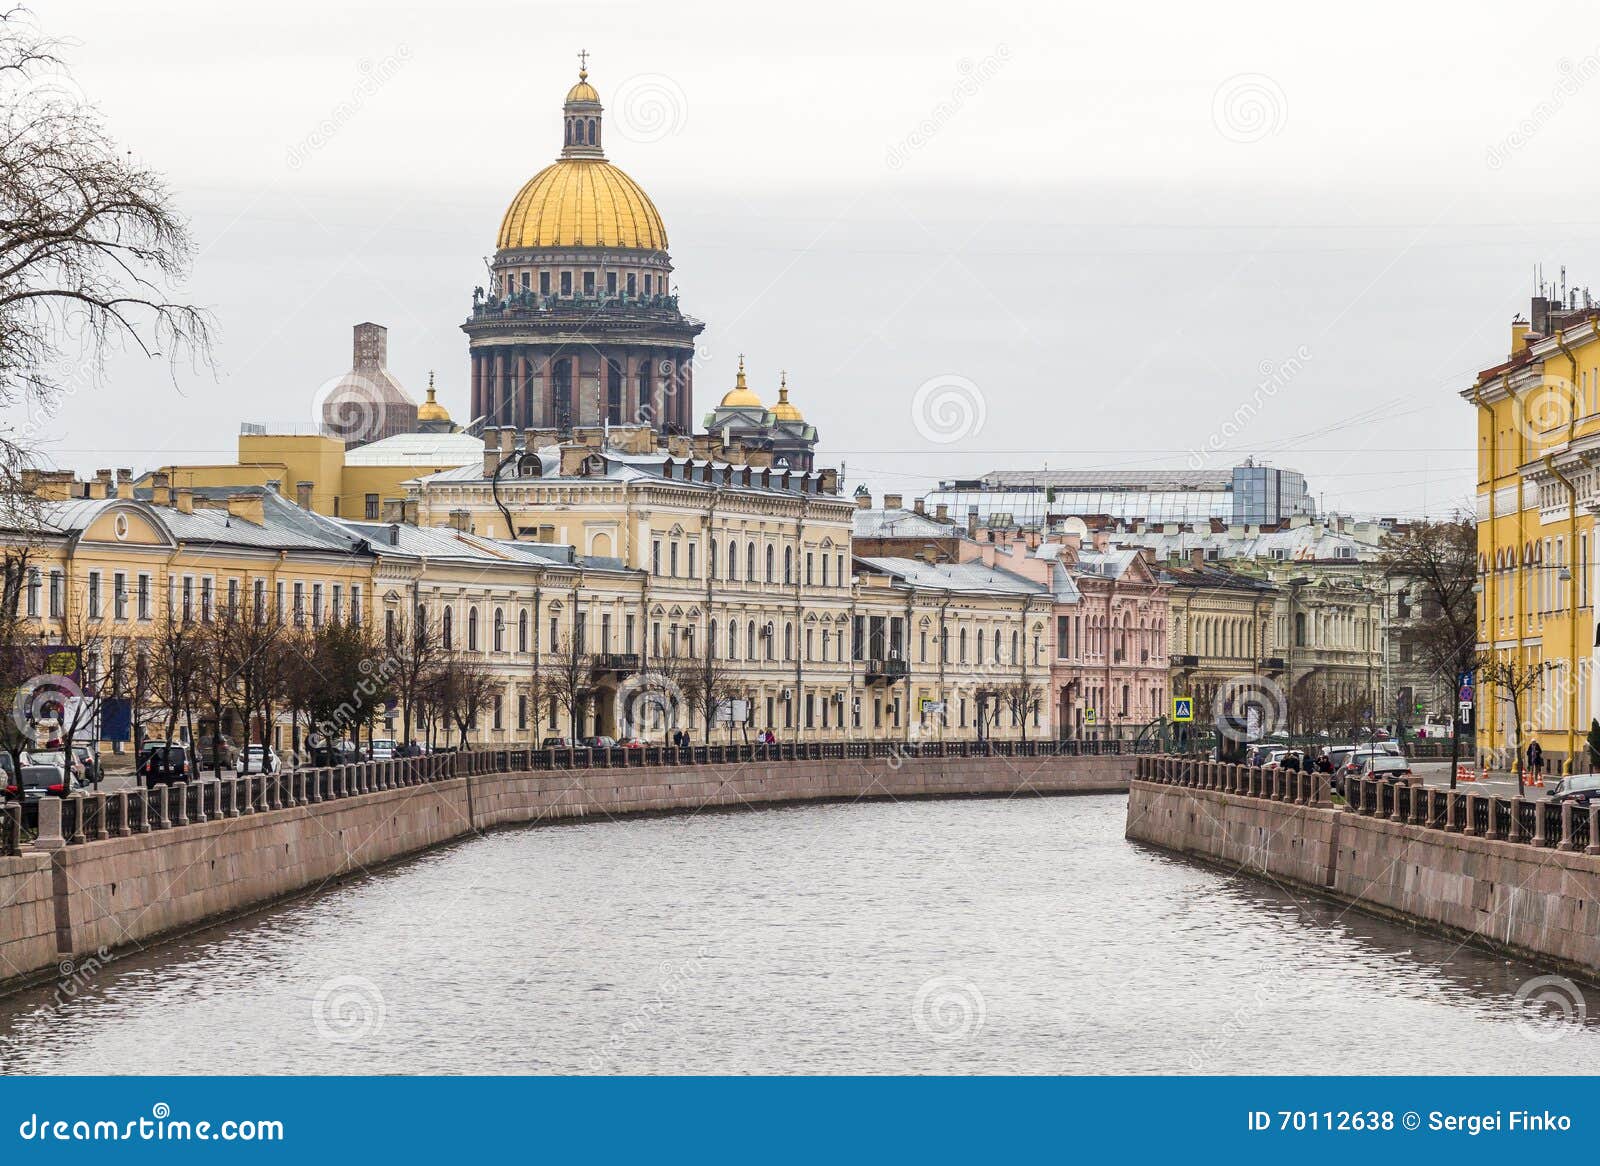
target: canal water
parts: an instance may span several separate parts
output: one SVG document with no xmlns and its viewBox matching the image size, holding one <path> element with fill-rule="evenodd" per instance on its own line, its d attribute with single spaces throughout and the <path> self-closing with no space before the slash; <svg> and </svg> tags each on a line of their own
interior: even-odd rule
<svg viewBox="0 0 1600 1166">
<path fill-rule="evenodd" d="M 0 1072 L 15 1073 L 1253 1073 L 1586 1073 L 1600 1063 L 1599 988 L 1578 989 L 1531 967 L 1125 842 L 1121 796 L 832 805 L 591 823 L 499 832 L 179 942 L 76 971 L 70 979 L 0 1001 Z"/>
</svg>

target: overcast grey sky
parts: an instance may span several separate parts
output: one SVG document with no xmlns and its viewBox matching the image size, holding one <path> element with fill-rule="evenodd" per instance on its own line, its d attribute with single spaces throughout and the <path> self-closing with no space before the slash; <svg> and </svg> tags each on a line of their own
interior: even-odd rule
<svg viewBox="0 0 1600 1166">
<path fill-rule="evenodd" d="M 1511 316 L 1526 305 L 1536 261 L 1600 285 L 1599 157 L 1586 145 L 1600 122 L 1600 14 L 1580 3 L 1297 6 L 1233 2 L 740 5 L 708 2 L 403 5 L 322 0 L 264 4 L 38 2 L 45 30 L 74 38 L 74 77 L 128 148 L 169 175 L 202 247 L 189 295 L 215 309 L 220 331 L 217 374 L 170 376 L 166 367 L 119 359 L 106 386 L 68 400 L 46 427 L 56 461 L 81 468 L 232 458 L 239 420 L 309 424 L 317 388 L 349 366 L 350 325 L 368 318 L 390 326 L 390 368 L 420 398 L 430 367 L 458 419 L 466 409 L 464 317 L 506 203 L 559 148 L 559 107 L 583 47 L 608 114 L 607 153 L 649 191 L 667 222 L 683 309 L 707 322 L 696 392 L 703 413 L 731 382 L 737 353 L 747 352 L 753 387 L 771 400 L 780 370 L 850 481 L 911 494 L 935 480 L 1001 467 L 1223 466 L 1250 454 L 1305 471 L 1330 508 L 1383 515 L 1449 510 L 1472 493 L 1472 415 L 1454 394 L 1505 353 Z"/>
</svg>

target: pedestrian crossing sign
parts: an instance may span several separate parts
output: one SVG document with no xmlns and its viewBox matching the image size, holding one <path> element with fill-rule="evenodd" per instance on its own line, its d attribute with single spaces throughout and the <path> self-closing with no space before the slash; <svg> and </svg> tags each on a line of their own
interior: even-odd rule
<svg viewBox="0 0 1600 1166">
<path fill-rule="evenodd" d="M 1180 697 L 1174 696 L 1172 700 L 1172 718 L 1175 722 L 1186 723 L 1193 721 L 1193 705 L 1191 697 Z"/>
</svg>

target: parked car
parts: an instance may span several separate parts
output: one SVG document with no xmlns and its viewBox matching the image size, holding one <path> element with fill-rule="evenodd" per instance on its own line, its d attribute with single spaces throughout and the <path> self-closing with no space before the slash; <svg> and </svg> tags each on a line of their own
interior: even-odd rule
<svg viewBox="0 0 1600 1166">
<path fill-rule="evenodd" d="M 1361 763 L 1359 773 L 1362 777 L 1396 781 L 1411 781 L 1413 776 L 1409 761 L 1405 758 L 1386 754 L 1374 754 L 1369 756 Z"/>
<path fill-rule="evenodd" d="M 72 751 L 81 765 L 84 780 L 94 786 L 98 786 L 103 776 L 102 765 L 97 751 L 93 746 L 82 744 L 73 744 Z"/>
<path fill-rule="evenodd" d="M 574 744 L 570 738 L 562 736 L 546 736 L 541 743 L 541 748 L 569 748 Z"/>
<path fill-rule="evenodd" d="M 23 759 L 25 765 L 47 765 L 54 766 L 64 772 L 70 772 L 78 785 L 84 784 L 86 780 L 85 768 L 82 762 L 74 755 L 70 757 L 66 750 L 58 749 L 32 750 L 25 753 Z"/>
<path fill-rule="evenodd" d="M 1566 776 L 1551 794 L 1561 804 L 1568 804 L 1586 808 L 1593 802 L 1600 800 L 1600 775 L 1592 774 Z"/>
<path fill-rule="evenodd" d="M 243 776 L 254 773 L 275 773 L 281 768 L 281 760 L 270 746 L 255 744 L 250 744 L 240 753 L 236 767 L 238 775 Z"/>
<path fill-rule="evenodd" d="M 389 761 L 398 755 L 396 742 L 392 739 L 374 739 L 370 744 L 370 753 L 372 761 Z"/>
<path fill-rule="evenodd" d="M 224 735 L 217 739 L 203 734 L 198 741 L 196 756 L 200 770 L 214 770 L 218 769 L 217 760 L 220 755 L 221 768 L 228 769 L 238 767 L 238 749 L 229 737 Z"/>
<path fill-rule="evenodd" d="M 615 738 L 608 736 L 592 736 L 583 739 L 582 743 L 583 747 L 594 749 L 610 749 L 618 746 Z"/>
<path fill-rule="evenodd" d="M 360 763 L 367 759 L 364 753 L 350 740 L 343 740 L 336 743 L 323 742 L 310 747 L 310 754 L 313 766 L 328 767 Z"/>
<path fill-rule="evenodd" d="M 628 737 L 617 741 L 616 746 L 620 748 L 633 749 L 638 749 L 643 748 L 643 742 L 636 737 Z"/>
<path fill-rule="evenodd" d="M 36 802 L 46 796 L 64 796 L 69 792 L 76 792 L 85 788 L 82 782 L 73 781 L 69 788 L 64 781 L 62 769 L 57 765 L 43 763 L 39 764 L 26 764 L 21 768 L 20 779 L 8 784 L 5 791 L 8 797 L 26 803 Z"/>
<path fill-rule="evenodd" d="M 137 775 L 146 787 L 189 781 L 193 770 L 188 748 L 182 745 L 160 742 L 147 745 L 138 762 Z"/>
</svg>

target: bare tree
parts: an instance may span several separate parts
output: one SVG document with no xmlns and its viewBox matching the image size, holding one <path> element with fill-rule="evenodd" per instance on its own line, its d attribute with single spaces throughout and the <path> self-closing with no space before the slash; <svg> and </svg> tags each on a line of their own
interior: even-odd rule
<svg viewBox="0 0 1600 1166">
<path fill-rule="evenodd" d="M 575 637 L 569 634 L 552 646 L 546 667 L 549 693 L 567 715 L 570 737 L 575 745 L 579 739 L 578 722 L 594 692 L 592 669 L 592 657 Z"/>
<path fill-rule="evenodd" d="M 431 687 L 435 705 L 456 728 L 459 735 L 459 746 L 464 749 L 468 743 L 468 734 L 492 699 L 499 684 L 498 679 L 479 654 L 468 651 L 452 652 L 438 669 Z"/>
<path fill-rule="evenodd" d="M 82 389 L 76 378 L 98 378 L 109 351 L 123 346 L 176 363 L 186 357 L 209 362 L 211 325 L 204 309 L 178 301 L 176 290 L 189 270 L 194 248 L 187 224 L 174 208 L 165 180 L 113 143 L 97 112 L 66 86 L 60 43 L 41 36 L 27 10 L 16 6 L 0 13 L 0 404 L 47 411 L 62 397 Z M 32 425 L 0 435 L 0 483 L 15 480 L 28 458 Z M 58 370 L 70 366 L 78 371 L 64 381 Z"/>
<path fill-rule="evenodd" d="M 203 661 L 203 648 L 199 625 L 182 614 L 168 609 L 150 637 L 150 658 L 153 696 L 164 718 L 165 740 L 171 742 L 177 738 L 180 722 L 186 727 L 191 746 L 194 740 L 193 712 Z"/>
<path fill-rule="evenodd" d="M 1475 663 L 1479 683 L 1493 686 L 1499 696 L 1509 704 L 1512 712 L 1514 764 L 1520 797 L 1524 792 L 1522 726 L 1522 706 L 1524 698 L 1539 686 L 1544 676 L 1551 668 L 1550 661 L 1527 662 L 1514 653 L 1502 654 L 1486 652 L 1476 656 Z"/>
<path fill-rule="evenodd" d="M 1468 514 L 1458 514 L 1446 521 L 1413 523 L 1390 533 L 1383 546 L 1387 574 L 1405 583 L 1404 605 L 1415 609 L 1403 634 L 1414 655 L 1435 678 L 1447 677 L 1453 692 L 1456 678 L 1471 669 L 1477 654 L 1477 549 L 1475 520 Z M 1450 785 L 1455 788 L 1460 734 L 1460 723 L 1452 725 Z"/>
</svg>

